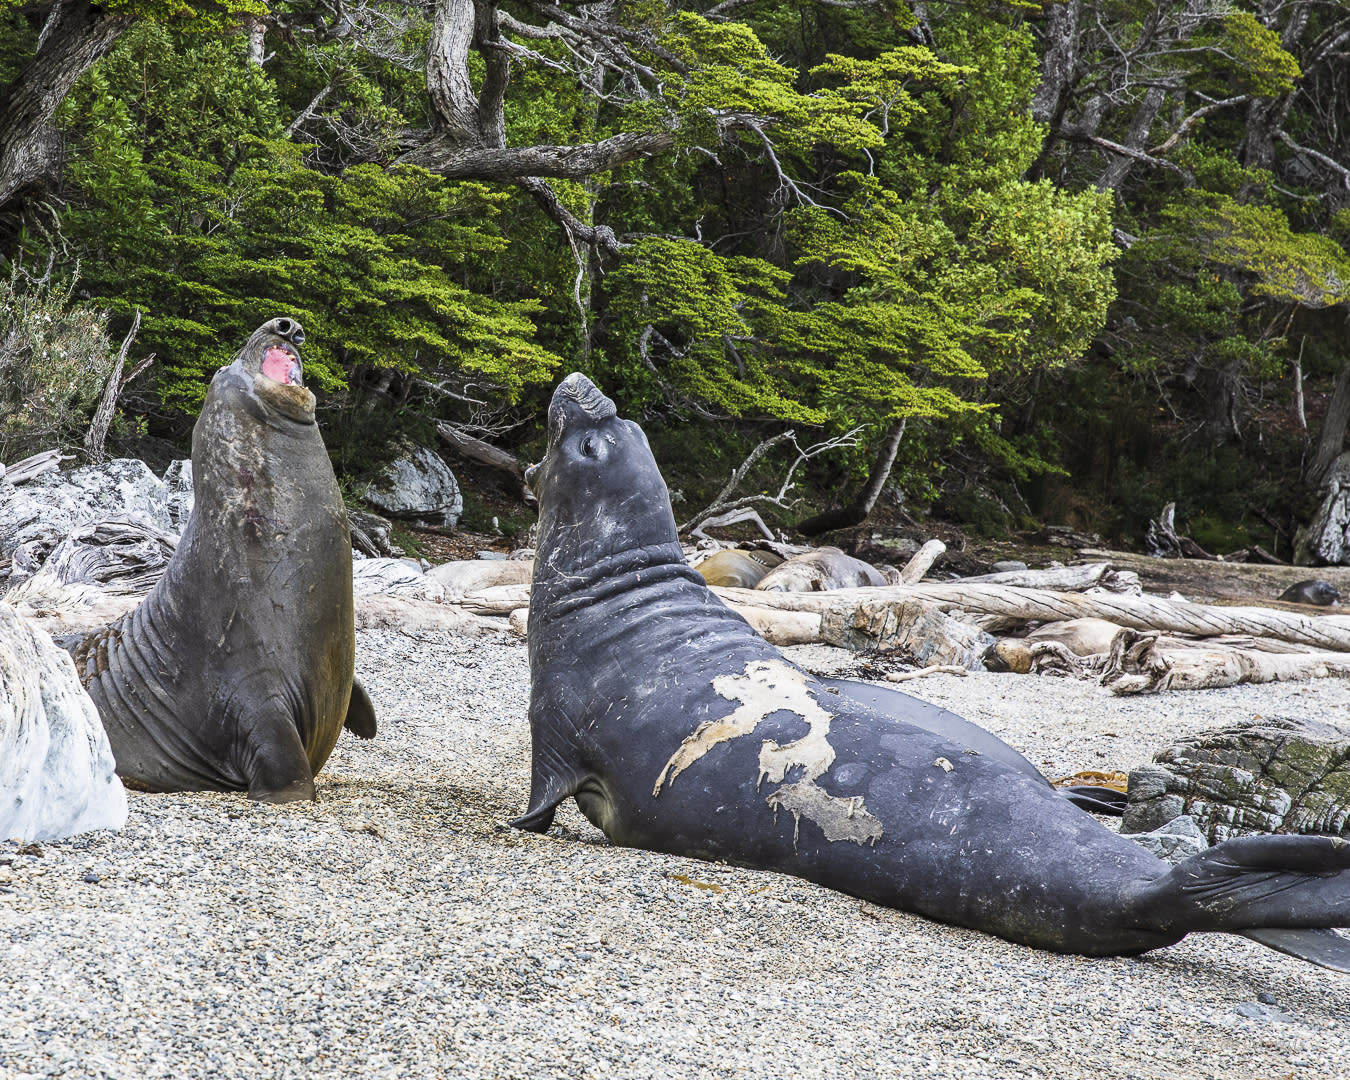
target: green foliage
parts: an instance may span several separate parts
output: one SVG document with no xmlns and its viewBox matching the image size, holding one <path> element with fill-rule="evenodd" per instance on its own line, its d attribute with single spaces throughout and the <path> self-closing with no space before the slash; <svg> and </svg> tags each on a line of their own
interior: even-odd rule
<svg viewBox="0 0 1350 1080">
<path fill-rule="evenodd" d="M 1263 25 L 1250 12 L 1234 11 L 1227 14 L 1223 23 L 1223 44 L 1240 69 L 1243 79 L 1255 94 L 1267 97 L 1276 97 L 1292 90 L 1301 73 L 1297 60 L 1282 47 L 1279 34 Z"/>
<path fill-rule="evenodd" d="M 79 444 L 113 364 L 113 351 L 107 336 L 107 315 L 85 304 L 72 304 L 73 282 L 64 288 L 33 280 L 16 267 L 7 280 L 0 280 L 0 462 L 12 462 L 39 451 Z"/>
<path fill-rule="evenodd" d="M 636 401 L 650 400 L 661 383 L 677 387 L 680 395 L 736 416 L 758 413 L 815 423 L 823 417 L 786 395 L 781 369 L 774 363 L 771 346 L 783 323 L 782 290 L 789 275 L 761 260 L 739 257 L 722 259 L 702 246 L 691 242 L 650 238 L 636 244 L 623 264 L 606 276 L 610 318 L 616 322 L 612 358 L 622 365 L 622 395 Z"/>
<path fill-rule="evenodd" d="M 1275 207 L 1239 203 L 1229 196 L 1196 191 L 1189 199 L 1172 204 L 1163 217 L 1174 229 L 1168 248 L 1179 256 L 1185 251 L 1194 253 L 1189 257 L 1237 274 L 1249 281 L 1252 294 L 1279 302 L 1326 308 L 1350 300 L 1350 258 L 1340 244 L 1323 235 L 1293 232 L 1284 213 Z"/>
<path fill-rule="evenodd" d="M 472 372 L 499 386 L 508 401 L 548 375 L 558 358 L 533 342 L 536 302 L 526 299 L 499 301 L 472 287 L 474 277 L 504 246 L 494 224 L 508 196 L 482 184 L 446 182 L 421 170 L 356 165 L 337 176 L 307 166 L 304 147 L 280 138 L 275 92 L 268 80 L 245 60 L 239 38 L 179 40 L 160 27 L 142 25 L 86 80 L 67 105 L 66 121 L 83 147 L 69 174 L 73 189 L 65 226 L 69 238 L 96 255 L 85 286 L 116 311 L 138 306 L 147 312 L 140 341 L 162 359 L 159 393 L 167 405 L 195 412 L 211 374 L 261 321 L 282 311 L 300 319 L 308 331 L 306 378 L 319 387 L 339 390 L 358 366 L 383 367 L 433 377 L 442 372 Z"/>
</svg>

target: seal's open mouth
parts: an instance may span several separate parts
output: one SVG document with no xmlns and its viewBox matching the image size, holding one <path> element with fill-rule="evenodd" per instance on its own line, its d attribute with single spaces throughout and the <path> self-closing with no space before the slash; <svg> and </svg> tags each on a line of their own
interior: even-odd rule
<svg viewBox="0 0 1350 1080">
<path fill-rule="evenodd" d="M 264 354 L 261 366 L 261 373 L 274 381 L 289 385 L 302 385 L 302 370 L 298 356 L 283 344 L 274 344 L 268 348 Z"/>
</svg>

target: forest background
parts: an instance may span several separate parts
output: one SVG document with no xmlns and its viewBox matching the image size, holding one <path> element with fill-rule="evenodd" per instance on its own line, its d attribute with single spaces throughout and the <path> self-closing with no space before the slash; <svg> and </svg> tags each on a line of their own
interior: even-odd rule
<svg viewBox="0 0 1350 1080">
<path fill-rule="evenodd" d="M 184 450 L 209 377 L 265 318 L 288 313 L 306 326 L 306 381 L 319 395 L 322 431 L 348 491 L 401 441 L 435 444 L 437 421 L 529 460 L 541 453 L 546 395 L 561 374 L 582 369 L 644 425 L 685 517 L 706 504 L 753 449 L 763 451 L 735 494 L 754 498 L 767 521 L 811 534 L 872 519 L 939 517 L 990 537 L 1055 522 L 1135 545 L 1165 502 L 1176 501 L 1178 528 L 1214 551 L 1258 543 L 1284 557 L 1334 471 L 1350 415 L 1350 7 L 1342 0 L 1244 0 L 903 3 L 896 0 L 502 0 L 185 4 L 176 0 L 0 3 L 0 462 L 57 445 L 79 447 L 104 389 L 153 354 L 152 364 L 121 388 L 109 449 L 144 456 Z M 789 498 L 775 498 L 798 451 L 829 443 L 797 470 Z M 469 487 L 467 524 L 503 497 Z"/>
</svg>

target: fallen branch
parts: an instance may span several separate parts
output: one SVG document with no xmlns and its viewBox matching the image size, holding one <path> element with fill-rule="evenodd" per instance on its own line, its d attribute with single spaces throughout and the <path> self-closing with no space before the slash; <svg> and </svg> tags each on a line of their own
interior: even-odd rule
<svg viewBox="0 0 1350 1080">
<path fill-rule="evenodd" d="M 920 678 L 935 674 L 949 674 L 963 676 L 969 675 L 969 670 L 959 665 L 953 665 L 935 664 L 921 669 L 909 672 L 893 672 L 886 674 L 885 679 L 890 682 L 902 682 Z"/>
<path fill-rule="evenodd" d="M 899 573 L 901 583 L 906 585 L 915 584 L 921 581 L 933 564 L 946 550 L 946 545 L 940 540 L 935 539 L 925 542 Z"/>
<path fill-rule="evenodd" d="M 1342 652 L 1280 653 L 1179 640 L 1159 634 L 1123 631 L 1117 637 L 1100 682 L 1117 695 L 1226 687 L 1246 683 L 1259 683 L 1350 676 L 1350 657 Z"/>
</svg>

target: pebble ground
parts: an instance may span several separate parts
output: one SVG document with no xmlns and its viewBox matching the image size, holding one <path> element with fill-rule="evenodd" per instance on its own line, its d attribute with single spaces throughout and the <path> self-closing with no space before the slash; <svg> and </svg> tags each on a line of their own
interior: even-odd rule
<svg viewBox="0 0 1350 1080">
<path fill-rule="evenodd" d="M 357 667 L 381 714 L 381 735 L 369 744 L 344 736 L 320 778 L 317 804 L 258 807 L 237 794 L 132 795 L 127 828 L 39 846 L 0 843 L 0 1078 L 117 1078 L 604 1078 L 1155 1078 L 1350 1079 L 1350 978 L 1283 957 L 1239 937 L 1207 934 L 1132 960 L 1051 955 L 858 901 L 788 877 L 610 847 L 569 805 L 547 836 L 531 836 L 506 827 L 528 797 L 527 666 L 524 645 L 505 637 L 472 640 L 441 632 L 362 631 Z M 1138 765 L 1176 734 L 1265 713 L 1350 722 L 1350 682 L 1330 681 L 1117 700 L 1082 682 L 991 674 L 923 679 L 903 688 L 957 710 L 1002 735 L 1049 773 Z M 834 649 L 788 650 L 808 666 L 827 670 L 848 660 Z"/>
</svg>

